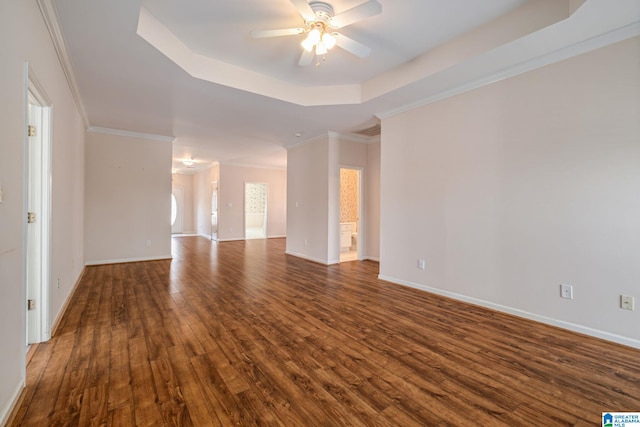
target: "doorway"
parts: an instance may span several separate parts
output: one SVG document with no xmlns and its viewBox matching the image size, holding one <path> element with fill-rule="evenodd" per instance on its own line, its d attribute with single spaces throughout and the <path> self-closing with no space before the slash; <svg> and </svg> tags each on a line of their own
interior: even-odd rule
<svg viewBox="0 0 640 427">
<path fill-rule="evenodd" d="M 216 241 L 218 240 L 218 185 L 217 181 L 213 181 L 212 184 L 211 210 L 211 240 Z"/>
<path fill-rule="evenodd" d="M 171 210 L 171 230 L 172 234 L 182 234 L 184 230 L 184 188 L 176 186 L 177 187 L 172 187 Z"/>
<path fill-rule="evenodd" d="M 265 183 L 253 183 L 245 182 L 245 239 L 263 239 L 267 237 L 267 211 L 268 185 Z"/>
<path fill-rule="evenodd" d="M 27 93 L 26 114 L 27 123 L 25 152 L 26 166 L 25 170 L 26 186 L 25 208 L 26 212 L 25 239 L 25 261 L 26 317 L 26 343 L 31 344 L 46 341 L 50 338 L 49 301 L 50 285 L 50 238 L 51 196 L 51 109 L 49 101 L 35 78 L 29 73 Z"/>
<path fill-rule="evenodd" d="M 362 260 L 362 244 L 363 238 L 361 217 L 362 207 L 362 185 L 361 181 L 362 175 L 362 169 L 358 168 L 353 168 L 345 167 L 340 169 L 340 262 Z"/>
</svg>

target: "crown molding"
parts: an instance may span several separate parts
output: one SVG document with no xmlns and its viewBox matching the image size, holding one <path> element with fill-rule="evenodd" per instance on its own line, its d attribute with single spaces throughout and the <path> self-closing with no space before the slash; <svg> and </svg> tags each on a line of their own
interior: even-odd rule
<svg viewBox="0 0 640 427">
<path fill-rule="evenodd" d="M 424 106 L 488 85 L 549 65 L 634 37 L 640 35 L 640 21 L 631 24 L 558 50 L 549 53 L 498 71 L 475 80 L 438 93 L 420 100 L 388 111 L 376 114 L 377 118 L 384 119 Z"/>
<path fill-rule="evenodd" d="M 76 75 L 59 23 L 58 15 L 53 0 L 37 0 L 38 5 L 54 46 L 57 55 L 75 103 L 85 128 L 89 128 L 89 120 L 78 88 Z"/>
<path fill-rule="evenodd" d="M 98 127 L 90 127 L 86 130 L 93 133 L 98 133 L 129 137 L 145 139 L 163 142 L 173 143 L 176 139 L 175 137 L 144 133 L 130 131 L 117 129 Z"/>
</svg>

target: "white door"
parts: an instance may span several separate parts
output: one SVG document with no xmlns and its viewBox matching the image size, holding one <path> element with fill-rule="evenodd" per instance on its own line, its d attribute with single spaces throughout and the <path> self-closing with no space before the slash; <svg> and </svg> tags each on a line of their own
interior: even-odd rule
<svg viewBox="0 0 640 427">
<path fill-rule="evenodd" d="M 172 187 L 172 199 L 171 230 L 172 234 L 179 234 L 183 233 L 184 221 L 184 191 L 183 187 Z"/>
</svg>

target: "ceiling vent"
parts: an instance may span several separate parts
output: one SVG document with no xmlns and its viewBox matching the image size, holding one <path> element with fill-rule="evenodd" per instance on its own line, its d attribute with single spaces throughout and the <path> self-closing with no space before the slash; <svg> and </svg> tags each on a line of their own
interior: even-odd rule
<svg viewBox="0 0 640 427">
<path fill-rule="evenodd" d="M 357 131 L 353 133 L 369 137 L 377 136 L 381 134 L 381 126 L 379 123 L 367 128 Z"/>
</svg>

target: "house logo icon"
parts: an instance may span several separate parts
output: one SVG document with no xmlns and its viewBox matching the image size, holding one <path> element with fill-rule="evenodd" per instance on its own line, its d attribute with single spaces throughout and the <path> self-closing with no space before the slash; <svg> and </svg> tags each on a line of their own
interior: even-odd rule
<svg viewBox="0 0 640 427">
<path fill-rule="evenodd" d="M 604 427 L 612 427 L 613 425 L 613 416 L 609 413 L 605 413 L 603 414 L 602 425 Z"/>
</svg>

